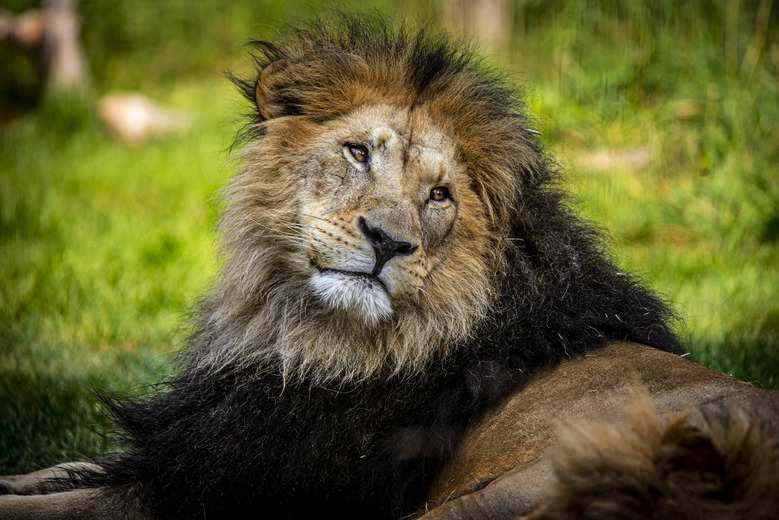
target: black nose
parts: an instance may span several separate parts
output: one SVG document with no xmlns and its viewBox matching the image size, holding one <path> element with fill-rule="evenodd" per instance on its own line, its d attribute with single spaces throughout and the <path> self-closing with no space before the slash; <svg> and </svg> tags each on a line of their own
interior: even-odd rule
<svg viewBox="0 0 779 520">
<path fill-rule="evenodd" d="M 369 225 L 363 217 L 360 217 L 358 221 L 359 228 L 373 248 L 376 256 L 376 260 L 372 274 L 378 275 L 381 271 L 386 262 L 395 256 L 407 256 L 413 254 L 418 247 L 406 241 L 399 241 L 392 238 L 381 228 Z"/>
</svg>

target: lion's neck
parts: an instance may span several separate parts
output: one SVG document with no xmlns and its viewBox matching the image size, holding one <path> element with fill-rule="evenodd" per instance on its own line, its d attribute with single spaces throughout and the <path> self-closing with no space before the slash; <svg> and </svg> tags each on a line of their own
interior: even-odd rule
<svg viewBox="0 0 779 520">
<path fill-rule="evenodd" d="M 428 312 L 406 313 L 390 322 L 372 328 L 353 316 L 324 309 L 309 297 L 301 297 L 305 287 L 280 287 L 276 285 L 257 292 L 263 297 L 246 297 L 247 292 L 226 291 L 224 286 L 217 289 L 201 308 L 198 327 L 190 345 L 188 363 L 200 369 L 219 371 L 226 369 L 256 367 L 258 372 L 272 371 L 281 374 L 286 382 L 306 380 L 316 384 L 340 384 L 399 375 L 404 376 L 416 375 L 423 371 L 432 359 L 444 357 L 455 345 L 462 343 L 478 320 L 477 316 L 463 316 L 459 319 L 450 318 L 446 313 L 434 308 Z"/>
</svg>

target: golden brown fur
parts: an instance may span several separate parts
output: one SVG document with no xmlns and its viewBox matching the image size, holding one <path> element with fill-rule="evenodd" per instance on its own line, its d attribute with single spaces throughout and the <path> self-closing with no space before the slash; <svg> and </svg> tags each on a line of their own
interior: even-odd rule
<svg viewBox="0 0 779 520">
<path fill-rule="evenodd" d="M 550 496 L 546 497 L 538 511 L 529 516 L 529 520 L 596 519 L 665 519 L 692 520 L 702 518 L 713 520 L 770 518 L 779 511 L 779 439 L 776 417 L 765 417 L 767 410 L 718 402 L 669 417 L 659 415 L 650 401 L 642 400 L 630 406 L 627 422 L 575 424 L 563 429 L 559 437 L 559 444 L 552 452 L 554 475 Z"/>
<path fill-rule="evenodd" d="M 516 393 L 468 431 L 456 456 L 439 476 L 431 492 L 426 519 L 513 518 L 533 512 L 532 519 L 595 518 L 771 518 L 764 513 L 775 509 L 779 492 L 779 435 L 776 427 L 779 420 L 779 393 L 757 388 L 678 357 L 633 344 L 615 344 L 578 360 L 568 361 L 531 382 L 523 391 Z M 696 511 L 711 512 L 709 516 L 696 516 Z"/>
</svg>

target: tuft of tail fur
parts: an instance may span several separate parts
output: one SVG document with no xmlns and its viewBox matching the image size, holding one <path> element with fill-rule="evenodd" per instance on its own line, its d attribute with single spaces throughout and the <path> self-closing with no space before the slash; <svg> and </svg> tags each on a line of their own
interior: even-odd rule
<svg viewBox="0 0 779 520">
<path fill-rule="evenodd" d="M 766 519 L 779 517 L 779 431 L 777 427 L 777 410 L 772 406 L 742 408 L 734 405 L 712 404 L 670 417 L 658 415 L 647 397 L 629 406 L 627 423 L 585 423 L 569 425 L 562 430 L 559 447 L 551 454 L 557 483 L 548 497 L 528 518 L 533 520 L 584 519 L 614 520 L 631 519 Z"/>
</svg>

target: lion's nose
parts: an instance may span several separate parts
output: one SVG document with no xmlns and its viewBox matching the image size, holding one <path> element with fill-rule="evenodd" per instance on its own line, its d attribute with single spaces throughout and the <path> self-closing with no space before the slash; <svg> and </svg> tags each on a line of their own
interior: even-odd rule
<svg viewBox="0 0 779 520">
<path fill-rule="evenodd" d="M 405 241 L 396 240 L 391 237 L 380 227 L 368 224 L 364 217 L 360 217 L 358 221 L 359 228 L 374 250 L 376 259 L 372 274 L 378 275 L 387 261 L 396 256 L 407 256 L 412 254 L 417 250 L 418 246 Z"/>
</svg>

